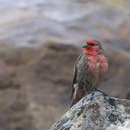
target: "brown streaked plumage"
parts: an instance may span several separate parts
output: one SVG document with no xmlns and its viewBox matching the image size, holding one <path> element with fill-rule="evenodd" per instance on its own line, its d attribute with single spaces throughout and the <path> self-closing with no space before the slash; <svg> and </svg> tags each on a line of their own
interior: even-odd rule
<svg viewBox="0 0 130 130">
<path fill-rule="evenodd" d="M 88 40 L 90 41 L 86 41 L 86 44 L 82 47 L 84 48 L 83 53 L 81 56 L 79 56 L 75 64 L 74 71 L 74 76 L 72 86 L 72 104 L 70 105 L 73 105 L 79 101 L 82 97 L 96 89 L 99 85 L 99 84 L 103 78 L 104 74 L 107 72 L 108 68 L 108 63 L 106 57 L 104 55 L 103 50 L 101 45 L 98 41 L 92 40 Z"/>
</svg>

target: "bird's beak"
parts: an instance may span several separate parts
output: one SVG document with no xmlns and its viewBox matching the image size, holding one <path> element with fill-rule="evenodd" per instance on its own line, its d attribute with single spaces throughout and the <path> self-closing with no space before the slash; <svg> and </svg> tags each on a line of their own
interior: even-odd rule
<svg viewBox="0 0 130 130">
<path fill-rule="evenodd" d="M 86 44 L 81 47 L 83 48 L 89 48 L 89 46 L 90 45 Z"/>
</svg>

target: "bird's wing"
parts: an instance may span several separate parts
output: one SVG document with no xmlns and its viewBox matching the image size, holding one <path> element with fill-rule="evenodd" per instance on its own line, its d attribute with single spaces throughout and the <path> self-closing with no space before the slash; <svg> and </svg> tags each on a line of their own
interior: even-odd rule
<svg viewBox="0 0 130 130">
<path fill-rule="evenodd" d="M 74 68 L 74 74 L 72 84 L 71 90 L 72 88 L 71 93 L 71 99 L 73 96 L 73 94 L 75 90 L 74 85 L 75 83 L 76 85 L 77 80 L 76 82 L 77 73 L 77 69 L 75 65 Z"/>
<path fill-rule="evenodd" d="M 75 90 L 74 85 L 77 84 L 77 79 L 76 81 L 77 77 L 77 67 L 76 66 L 78 61 L 80 60 L 81 56 L 81 54 L 77 59 L 74 66 L 74 74 L 72 83 L 72 87 L 70 88 L 72 88 L 71 93 L 71 99 L 73 96 L 73 94 Z"/>
</svg>

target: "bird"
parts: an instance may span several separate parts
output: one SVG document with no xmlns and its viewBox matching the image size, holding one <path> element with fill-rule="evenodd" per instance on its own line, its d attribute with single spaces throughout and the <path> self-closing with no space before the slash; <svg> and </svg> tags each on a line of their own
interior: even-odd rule
<svg viewBox="0 0 130 130">
<path fill-rule="evenodd" d="M 74 73 L 72 85 L 72 89 L 71 96 L 72 100 L 71 105 L 72 106 L 78 102 L 81 98 L 90 93 L 93 91 L 97 90 L 98 87 L 100 83 L 103 79 L 105 75 L 108 70 L 108 62 L 107 58 L 104 53 L 104 49 L 103 49 L 101 44 L 99 41 L 95 40 L 87 40 L 83 46 L 83 51 L 82 53 L 77 59 L 74 66 Z"/>
</svg>

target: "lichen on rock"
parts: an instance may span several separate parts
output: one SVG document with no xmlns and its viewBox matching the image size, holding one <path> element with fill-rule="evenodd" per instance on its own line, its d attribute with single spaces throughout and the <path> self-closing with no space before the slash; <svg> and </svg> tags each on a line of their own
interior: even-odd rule
<svg viewBox="0 0 130 130">
<path fill-rule="evenodd" d="M 50 129 L 51 130 L 126 130 L 130 129 L 130 101 L 126 99 L 120 99 L 112 97 L 109 96 L 99 91 L 95 91 L 83 98 L 75 105 L 66 112 Z"/>
</svg>

